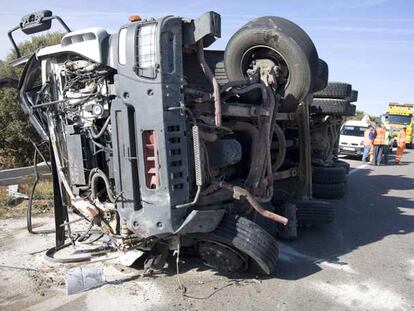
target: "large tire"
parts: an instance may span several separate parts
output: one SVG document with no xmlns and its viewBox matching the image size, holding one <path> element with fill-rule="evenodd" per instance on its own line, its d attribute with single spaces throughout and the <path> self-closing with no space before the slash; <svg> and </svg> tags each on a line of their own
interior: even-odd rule
<svg viewBox="0 0 414 311">
<path fill-rule="evenodd" d="M 315 83 L 313 88 L 312 91 L 315 92 L 321 91 L 327 87 L 329 76 L 329 69 L 328 65 L 324 60 L 320 59 L 319 60 L 318 72 L 315 79 Z"/>
<path fill-rule="evenodd" d="M 347 108 L 346 113 L 342 116 L 354 116 L 356 112 L 356 105 L 352 104 L 349 104 Z"/>
<path fill-rule="evenodd" d="M 333 222 L 335 217 L 335 210 L 333 205 L 328 202 L 322 201 L 313 200 L 311 201 L 306 201 L 297 203 L 297 210 L 296 214 L 298 226 L 312 226 L 323 225 L 328 224 Z"/>
<path fill-rule="evenodd" d="M 315 47 L 312 41 L 306 33 L 297 25 L 283 18 L 270 16 L 258 18 L 246 24 L 232 36 L 227 45 L 224 59 L 226 72 L 230 81 L 235 80 L 243 80 L 248 78 L 247 71 L 252 61 L 256 59 L 270 59 L 281 68 L 285 79 L 284 89 L 281 92 L 284 99 L 280 109 L 281 112 L 291 112 L 295 111 L 299 102 L 305 99 L 305 98 L 313 88 L 318 71 L 318 55 Z"/>
<path fill-rule="evenodd" d="M 351 94 L 348 100 L 351 102 L 357 102 L 358 100 L 358 91 L 356 90 L 352 90 Z"/>
<path fill-rule="evenodd" d="M 346 176 L 346 172 L 345 168 L 339 166 L 337 167 L 330 167 L 316 166 L 312 168 L 312 182 L 320 184 L 331 184 L 342 183 L 346 182 L 347 177 Z"/>
<path fill-rule="evenodd" d="M 322 90 L 318 92 L 314 93 L 314 98 L 322 98 L 341 99 L 346 99 L 351 97 L 352 93 L 352 87 L 350 84 L 337 82 L 329 82 L 326 87 Z"/>
<path fill-rule="evenodd" d="M 311 104 L 310 108 L 310 112 L 314 114 L 330 115 L 339 116 L 347 116 L 352 113 L 353 108 L 349 102 L 345 100 L 338 99 L 318 98 L 314 98 Z"/>
<path fill-rule="evenodd" d="M 346 174 L 348 174 L 350 170 L 350 164 L 344 161 L 340 160 L 335 160 L 332 165 L 334 167 L 341 167 L 345 170 Z"/>
<path fill-rule="evenodd" d="M 257 273 L 270 275 L 274 271 L 278 257 L 278 246 L 276 241 L 271 235 L 258 225 L 246 218 L 234 215 L 226 215 L 217 228 L 213 232 L 194 235 L 194 238 L 200 241 L 216 241 L 234 248 L 249 257 L 249 268 L 253 267 L 258 270 Z"/>
<path fill-rule="evenodd" d="M 345 183 L 329 184 L 324 184 L 314 183 L 312 184 L 313 190 L 313 195 L 315 198 L 330 199 L 339 199 L 343 197 L 345 195 L 346 191 L 346 183 L 344 182 Z"/>
</svg>

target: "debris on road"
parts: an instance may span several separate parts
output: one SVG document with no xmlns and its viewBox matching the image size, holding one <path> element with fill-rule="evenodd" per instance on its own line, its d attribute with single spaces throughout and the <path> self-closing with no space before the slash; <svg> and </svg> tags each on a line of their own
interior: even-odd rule
<svg viewBox="0 0 414 311">
<path fill-rule="evenodd" d="M 101 286 L 106 283 L 103 276 L 103 270 L 102 266 L 85 266 L 83 267 L 77 267 L 70 270 L 66 272 L 65 277 L 67 294 L 70 295 L 87 290 Z"/>
</svg>

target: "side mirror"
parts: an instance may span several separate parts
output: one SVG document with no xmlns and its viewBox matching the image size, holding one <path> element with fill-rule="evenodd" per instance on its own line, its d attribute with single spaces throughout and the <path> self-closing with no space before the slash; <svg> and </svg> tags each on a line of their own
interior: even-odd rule
<svg viewBox="0 0 414 311">
<path fill-rule="evenodd" d="M 28 35 L 48 30 L 51 28 L 52 20 L 54 19 L 58 20 L 63 27 L 69 33 L 71 30 L 59 16 L 54 16 L 50 10 L 45 10 L 29 14 L 23 17 L 19 25 L 13 28 L 8 32 L 8 36 L 15 50 L 17 59 L 21 57 L 19 49 L 13 37 L 13 32 L 20 29 L 24 33 Z"/>
<path fill-rule="evenodd" d="M 49 18 L 52 17 L 52 12 L 49 10 L 45 10 L 37 12 L 36 12 L 22 17 L 20 24 L 20 28 L 25 34 L 29 35 L 40 32 L 48 30 L 51 28 L 52 21 L 53 20 Z"/>
</svg>

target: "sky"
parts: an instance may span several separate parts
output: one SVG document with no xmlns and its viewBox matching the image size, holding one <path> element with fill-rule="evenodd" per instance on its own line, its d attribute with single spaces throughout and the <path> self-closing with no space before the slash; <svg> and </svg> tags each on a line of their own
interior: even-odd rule
<svg viewBox="0 0 414 311">
<path fill-rule="evenodd" d="M 153 0 L 149 1 L 145 0 L 75 0 L 65 1 L 59 0 L 12 1 L 0 0 L 0 59 L 4 59 L 12 49 L 7 37 L 8 30 L 19 23 L 21 16 L 34 11 L 49 9 L 55 14 L 61 16 L 72 29 L 92 27 L 103 27 L 109 32 L 116 32 L 120 26 L 128 22 L 128 16 L 137 14 L 144 18 L 172 15 L 194 18 L 207 11 L 215 11 L 222 15 L 222 37 L 211 47 L 215 49 L 224 49 L 231 35 L 247 22 L 257 17 L 268 15 L 280 16 L 291 20 L 303 28 L 310 36 L 314 42 L 320 58 L 324 59 L 329 65 L 329 81 L 349 82 L 359 92 L 358 109 L 374 115 L 382 114 L 390 101 L 397 102 L 414 102 L 414 1 L 410 0 L 258 0 L 251 1 L 217 0 Z M 56 22 L 54 30 L 62 30 Z M 18 40 L 24 40 L 25 36 L 18 36 Z"/>
</svg>

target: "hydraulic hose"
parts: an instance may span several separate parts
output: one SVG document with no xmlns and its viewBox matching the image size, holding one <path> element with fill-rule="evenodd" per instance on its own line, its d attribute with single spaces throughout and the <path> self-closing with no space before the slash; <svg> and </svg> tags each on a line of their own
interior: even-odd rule
<svg viewBox="0 0 414 311">
<path fill-rule="evenodd" d="M 104 172 L 97 168 L 95 168 L 91 170 L 90 175 L 90 185 L 92 193 L 91 194 L 91 199 L 93 200 L 97 198 L 97 183 L 99 179 L 99 178 L 103 180 L 104 181 L 108 198 L 112 203 L 116 203 L 116 199 L 111 189 L 111 186 L 108 178 L 105 174 Z"/>
<path fill-rule="evenodd" d="M 101 137 L 105 132 L 110 122 L 111 118 L 109 117 L 108 117 L 101 129 L 98 133 L 95 133 L 92 127 L 91 130 L 91 134 L 94 139 L 97 139 Z"/>
<path fill-rule="evenodd" d="M 40 179 L 40 178 L 37 165 L 37 159 L 38 153 L 42 158 L 44 161 L 45 159 L 35 144 L 31 141 L 35 148 L 33 160 L 33 163 L 35 179 L 33 184 L 29 198 L 28 207 L 26 213 L 26 215 L 27 229 L 30 234 L 47 234 L 55 232 L 54 230 L 33 231 L 32 222 L 32 214 L 33 200 L 35 192 L 36 187 Z M 46 161 L 45 161 L 48 166 L 50 167 L 47 163 Z"/>
<path fill-rule="evenodd" d="M 26 215 L 27 225 L 27 229 L 29 233 L 34 234 L 35 234 L 32 229 L 32 211 L 33 199 L 36 187 L 39 180 L 39 176 L 37 168 L 37 151 L 35 148 L 34 155 L 33 163 L 34 168 L 35 178 L 31 191 L 29 198 L 28 206 Z"/>
</svg>

